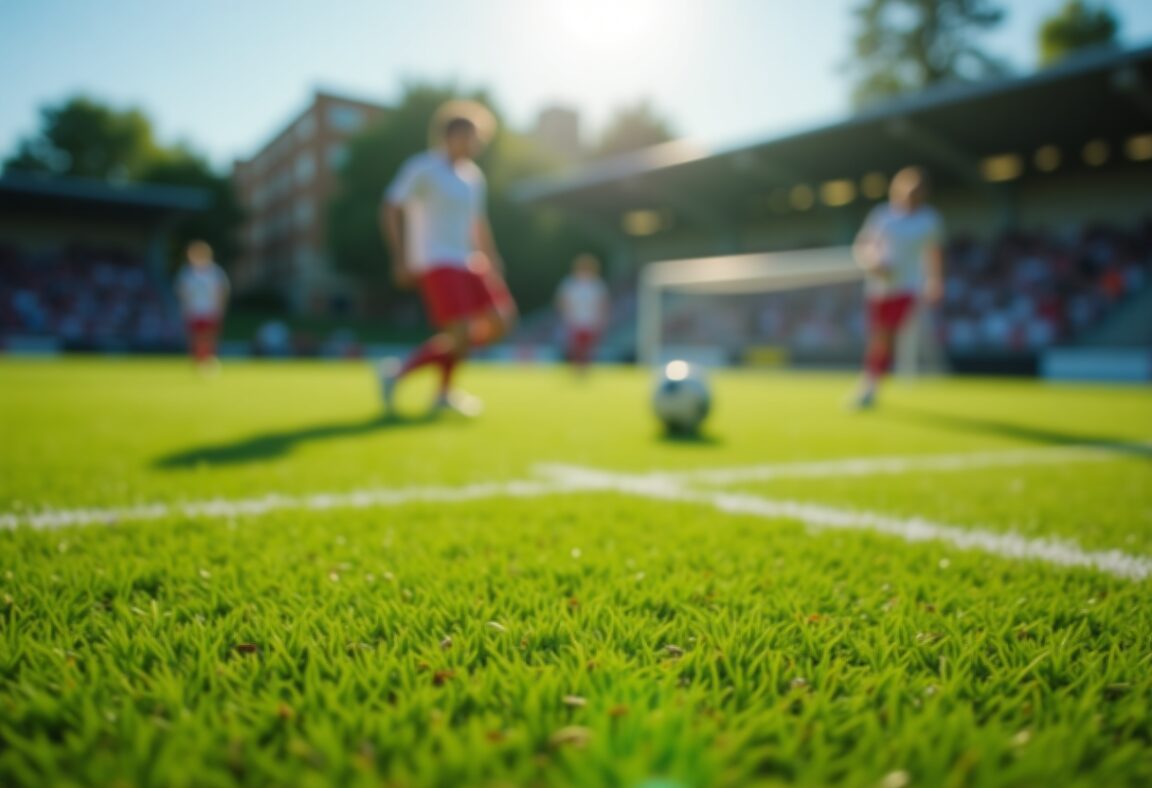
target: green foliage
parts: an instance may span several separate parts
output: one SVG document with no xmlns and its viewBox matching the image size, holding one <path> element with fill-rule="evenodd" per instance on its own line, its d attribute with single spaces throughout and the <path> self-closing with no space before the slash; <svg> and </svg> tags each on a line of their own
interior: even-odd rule
<svg viewBox="0 0 1152 788">
<path fill-rule="evenodd" d="M 1147 785 L 1151 781 L 1148 583 L 922 542 L 725 514 L 703 506 L 575 491 L 547 498 L 494 499 L 224 518 L 173 514 L 155 521 L 0 532 L 0 779 L 4 785 L 814 785 Z M 925 381 L 891 390 L 882 410 L 862 416 L 837 410 L 847 377 L 727 374 L 713 378 L 718 407 L 705 443 L 665 443 L 645 409 L 649 378 L 643 371 L 600 370 L 577 384 L 557 370 L 466 368 L 464 384 L 487 398 L 489 410 L 479 422 L 380 421 L 367 366 L 323 364 L 237 364 L 208 381 L 175 362 L 0 362 L 0 515 L 57 507 L 297 495 L 375 487 L 445 486 L 525 477 L 537 461 L 570 462 L 619 470 L 694 469 L 779 461 L 1041 447 L 1093 441 L 1113 451 L 1090 463 L 863 477 L 771 479 L 747 487 L 776 499 L 809 500 L 1079 542 L 1094 549 L 1152 555 L 1152 499 L 1146 441 L 1152 406 L 1143 390 L 977 381 Z M 400 391 L 406 413 L 422 405 L 432 381 L 417 379 Z"/>
<path fill-rule="evenodd" d="M 103 179 L 136 180 L 164 153 L 155 138 L 151 122 L 141 110 L 134 108 L 117 110 L 83 95 L 41 109 L 41 128 L 36 135 L 21 142 L 16 153 L 5 164 L 5 169 L 31 171 Z"/>
<path fill-rule="evenodd" d="M 980 32 L 996 27 L 1005 17 L 993 0 L 863 0 L 855 10 L 857 30 L 854 40 L 852 57 L 847 69 L 854 84 L 853 101 L 859 108 L 896 95 L 950 81 L 975 81 L 1002 73 L 1004 66 L 980 48 L 975 40 Z"/>
<path fill-rule="evenodd" d="M 492 108 L 492 102 L 483 91 L 463 94 L 453 86 L 409 85 L 401 102 L 380 121 L 350 142 L 348 159 L 339 174 L 340 186 L 329 208 L 329 241 L 337 268 L 359 277 L 385 294 L 383 302 L 386 306 L 412 300 L 412 293 L 393 291 L 388 280 L 389 260 L 379 225 L 379 212 L 383 193 L 405 160 L 428 147 L 428 124 L 439 105 L 452 98 L 472 98 Z M 557 215 L 517 203 L 509 191 L 518 180 L 554 171 L 558 164 L 530 140 L 501 126 L 479 162 L 489 181 L 489 213 L 498 247 L 505 259 L 509 285 L 523 309 L 532 309 L 548 302 L 556 284 L 574 255 L 591 247 L 587 237 Z"/>
<path fill-rule="evenodd" d="M 595 158 L 621 154 L 669 141 L 674 139 L 674 133 L 669 123 L 658 115 L 648 101 L 642 100 L 632 105 L 623 107 L 614 114 L 592 154 Z"/>
<path fill-rule="evenodd" d="M 1120 23 L 1114 13 L 1105 5 L 1094 6 L 1081 0 L 1068 0 L 1060 10 L 1044 22 L 1039 31 L 1040 62 L 1042 66 L 1051 65 L 1078 51 L 1089 48 L 1116 44 Z"/>
</svg>

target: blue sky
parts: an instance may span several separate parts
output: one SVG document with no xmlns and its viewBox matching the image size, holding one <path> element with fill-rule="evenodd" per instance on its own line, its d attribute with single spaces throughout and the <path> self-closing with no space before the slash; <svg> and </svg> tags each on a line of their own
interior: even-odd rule
<svg viewBox="0 0 1152 788">
<path fill-rule="evenodd" d="M 685 135 L 716 145 L 835 118 L 847 112 L 849 83 L 842 69 L 852 36 L 851 11 L 857 0 L 277 0 L 0 0 L 0 154 L 5 155 L 36 126 L 38 107 L 81 90 L 117 105 L 140 105 L 153 117 L 164 140 L 184 139 L 222 165 L 251 152 L 306 103 L 313 88 L 321 87 L 387 102 L 397 98 L 406 80 L 455 81 L 464 86 L 488 87 L 513 125 L 528 127 L 543 104 L 561 103 L 581 109 L 587 131 L 598 131 L 613 108 L 645 96 Z M 999 0 L 1010 14 L 1004 26 L 986 39 L 987 46 L 1023 72 L 1031 69 L 1036 59 L 1035 33 L 1038 23 L 1064 0 Z M 1152 43 L 1152 1 L 1110 0 L 1124 23 L 1123 37 L 1126 44 Z"/>
</svg>

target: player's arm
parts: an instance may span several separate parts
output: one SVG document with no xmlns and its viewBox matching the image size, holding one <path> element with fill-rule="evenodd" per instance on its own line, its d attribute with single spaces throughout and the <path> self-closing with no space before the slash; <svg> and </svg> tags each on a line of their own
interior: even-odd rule
<svg viewBox="0 0 1152 788">
<path fill-rule="evenodd" d="M 937 304 L 942 300 L 944 293 L 944 280 L 945 264 L 943 246 L 944 230 L 941 218 L 933 211 L 933 222 L 922 253 L 922 264 L 924 269 L 922 298 L 929 304 Z"/>
<path fill-rule="evenodd" d="M 942 300 L 944 292 L 944 272 L 945 266 L 943 249 L 941 243 L 933 242 L 926 247 L 923 258 L 925 272 L 924 279 L 924 290 L 923 297 L 928 304 L 937 304 Z"/>
<path fill-rule="evenodd" d="M 495 272 L 504 275 L 504 263 L 496 246 L 494 236 L 487 216 L 481 215 L 474 220 L 473 231 L 475 248 L 485 256 Z"/>
<path fill-rule="evenodd" d="M 852 249 L 854 258 L 858 266 L 866 272 L 872 274 L 882 270 L 886 262 L 881 258 L 879 238 L 876 226 L 876 208 L 869 215 L 856 237 Z"/>
<path fill-rule="evenodd" d="M 415 281 L 415 276 L 407 259 L 406 229 L 404 208 L 402 204 L 386 199 L 380 207 L 379 222 L 382 235 L 389 249 L 393 280 L 398 287 L 411 287 Z"/>
</svg>

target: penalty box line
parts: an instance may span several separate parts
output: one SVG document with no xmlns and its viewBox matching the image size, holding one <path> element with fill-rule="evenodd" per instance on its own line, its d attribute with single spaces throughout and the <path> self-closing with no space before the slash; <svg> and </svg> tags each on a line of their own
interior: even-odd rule
<svg viewBox="0 0 1152 788">
<path fill-rule="evenodd" d="M 727 514 L 749 516 L 770 520 L 799 522 L 814 530 L 836 530 L 866 532 L 897 538 L 909 543 L 939 542 L 966 551 L 983 552 L 1002 559 L 1036 561 L 1062 567 L 1087 568 L 1127 580 L 1140 581 L 1152 576 L 1152 558 L 1130 554 L 1116 549 L 1103 551 L 1088 550 L 1071 540 L 1027 537 L 1016 532 L 973 528 L 938 522 L 922 517 L 898 517 L 878 513 L 782 499 L 772 499 L 748 494 L 686 488 L 679 480 L 649 475 L 631 476 L 572 466 L 550 465 L 539 470 L 571 488 L 576 487 L 599 492 L 610 491 L 646 499 L 705 505 Z"/>
</svg>

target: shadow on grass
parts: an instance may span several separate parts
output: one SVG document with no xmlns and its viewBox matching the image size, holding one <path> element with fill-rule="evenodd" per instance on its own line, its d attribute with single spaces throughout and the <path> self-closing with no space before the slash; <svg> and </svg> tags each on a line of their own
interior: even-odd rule
<svg viewBox="0 0 1152 788">
<path fill-rule="evenodd" d="M 294 429 L 258 434 L 233 442 L 195 447 L 157 458 L 152 467 L 169 470 L 189 469 L 202 465 L 225 465 L 268 460 L 286 455 L 299 444 L 311 441 L 354 437 L 379 432 L 427 426 L 440 421 L 434 413 L 419 417 L 387 416 L 374 416 L 368 419 L 341 423 L 320 424 Z"/>
<path fill-rule="evenodd" d="M 719 447 L 724 445 L 724 441 L 716 436 L 705 433 L 677 432 L 672 431 L 661 431 L 656 439 L 663 444 L 670 445 L 705 447 Z"/>
<path fill-rule="evenodd" d="M 1122 455 L 1152 460 L 1152 445 L 1109 436 L 1075 434 L 1053 429 L 997 420 L 934 412 L 886 405 L 880 412 L 886 418 L 925 425 L 957 432 L 985 434 L 1051 446 L 1082 447 L 1091 447 L 1113 452 Z"/>
</svg>

